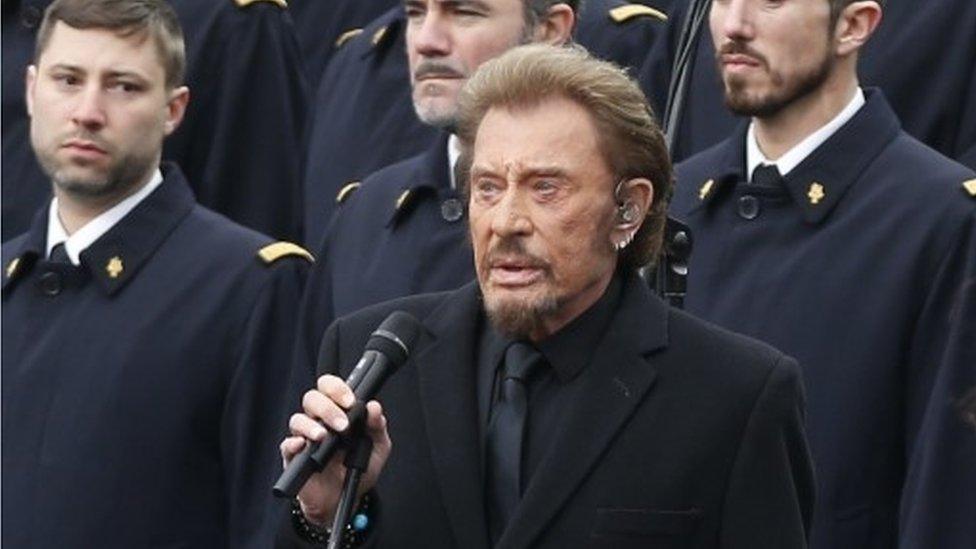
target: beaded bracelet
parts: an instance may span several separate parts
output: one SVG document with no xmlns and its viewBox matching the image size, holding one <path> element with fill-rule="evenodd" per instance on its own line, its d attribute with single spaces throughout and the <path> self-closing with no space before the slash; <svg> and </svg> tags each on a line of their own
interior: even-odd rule
<svg viewBox="0 0 976 549">
<path fill-rule="evenodd" d="M 344 526 L 342 534 L 342 549 L 352 549 L 359 546 L 366 538 L 371 525 L 370 512 L 372 505 L 371 493 L 367 493 L 362 498 L 355 514 L 350 522 Z M 292 502 L 291 511 L 294 527 L 302 539 L 316 545 L 327 545 L 332 535 L 331 527 L 321 528 L 309 522 L 302 511 L 299 501 L 296 497 Z"/>
</svg>

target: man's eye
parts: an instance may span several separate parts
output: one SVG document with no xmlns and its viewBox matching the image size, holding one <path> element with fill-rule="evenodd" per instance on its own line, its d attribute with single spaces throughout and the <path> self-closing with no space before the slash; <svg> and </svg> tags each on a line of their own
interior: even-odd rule
<svg viewBox="0 0 976 549">
<path fill-rule="evenodd" d="M 59 75 L 54 75 L 53 79 L 60 84 L 70 86 L 74 86 L 80 83 L 80 79 L 76 76 L 71 74 L 57 74 Z"/>
<path fill-rule="evenodd" d="M 555 181 L 547 179 L 540 179 L 533 184 L 533 188 L 536 193 L 547 197 L 555 194 L 558 190 L 558 186 Z"/>
<path fill-rule="evenodd" d="M 479 180 L 475 182 L 474 188 L 477 194 L 481 196 L 492 196 L 498 193 L 500 189 L 498 184 L 490 180 Z"/>
<path fill-rule="evenodd" d="M 110 90 L 118 91 L 126 93 L 131 93 L 139 91 L 142 87 L 137 84 L 129 82 L 116 82 L 109 86 Z"/>
</svg>

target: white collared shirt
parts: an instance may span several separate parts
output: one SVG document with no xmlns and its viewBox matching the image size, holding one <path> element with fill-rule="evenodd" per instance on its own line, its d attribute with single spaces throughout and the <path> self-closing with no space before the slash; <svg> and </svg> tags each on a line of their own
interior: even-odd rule
<svg viewBox="0 0 976 549">
<path fill-rule="evenodd" d="M 80 265 L 80 254 L 114 226 L 163 182 L 162 172 L 157 168 L 152 178 L 142 188 L 91 220 L 73 234 L 68 235 L 59 217 L 58 202 L 57 196 L 53 198 L 49 208 L 46 253 L 46 257 L 50 257 L 51 251 L 57 244 L 64 243 L 66 254 L 73 265 Z"/>
<path fill-rule="evenodd" d="M 453 132 L 449 137 L 447 145 L 449 178 L 451 187 L 451 189 L 456 190 L 457 188 L 455 168 L 461 152 L 460 147 L 460 140 Z"/>
<path fill-rule="evenodd" d="M 856 92 L 848 104 L 829 122 L 802 140 L 779 158 L 775 160 L 768 159 L 761 150 L 756 139 L 754 122 L 750 123 L 746 138 L 746 162 L 747 168 L 746 177 L 750 179 L 756 167 L 760 165 L 775 165 L 782 176 L 786 176 L 791 171 L 813 152 L 855 115 L 860 108 L 866 103 L 865 96 L 861 88 L 857 88 Z"/>
</svg>

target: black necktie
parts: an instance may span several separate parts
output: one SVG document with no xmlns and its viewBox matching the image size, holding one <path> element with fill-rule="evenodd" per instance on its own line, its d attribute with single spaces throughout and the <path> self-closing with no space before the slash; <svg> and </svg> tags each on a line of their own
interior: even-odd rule
<svg viewBox="0 0 976 549">
<path fill-rule="evenodd" d="M 765 187 L 777 187 L 781 186 L 783 179 L 776 165 L 771 164 L 767 165 L 763 164 L 756 167 L 749 182 L 753 185 Z"/>
<path fill-rule="evenodd" d="M 49 261 L 53 263 L 58 263 L 69 264 L 71 263 L 66 251 L 65 244 L 64 242 L 60 242 L 53 247 L 50 253 Z"/>
<path fill-rule="evenodd" d="M 508 347 L 505 354 L 503 375 L 498 396 L 493 405 L 488 426 L 486 443 L 487 463 L 487 483 L 489 527 L 493 545 L 499 540 L 521 497 L 521 482 L 522 446 L 527 414 L 527 382 L 533 371 L 541 364 L 542 355 L 528 343 L 516 342 Z"/>
</svg>

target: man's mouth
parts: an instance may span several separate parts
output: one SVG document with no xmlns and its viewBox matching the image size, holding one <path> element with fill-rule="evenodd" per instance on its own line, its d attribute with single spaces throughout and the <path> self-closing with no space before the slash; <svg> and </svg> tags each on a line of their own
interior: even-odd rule
<svg viewBox="0 0 976 549">
<path fill-rule="evenodd" d="M 94 142 L 89 140 L 79 139 L 69 139 L 62 144 L 62 148 L 65 148 L 77 152 L 96 155 L 102 155 L 106 154 L 106 150 L 101 147 Z"/>
<path fill-rule="evenodd" d="M 489 277 L 491 282 L 496 285 L 506 287 L 523 287 L 531 285 L 541 280 L 545 275 L 545 265 L 536 260 L 516 258 L 492 260 L 489 264 Z"/>
</svg>

